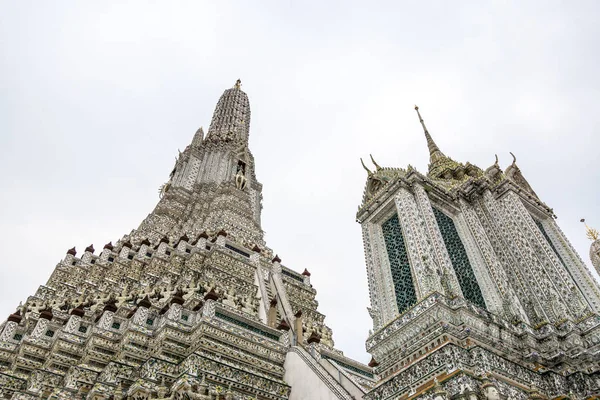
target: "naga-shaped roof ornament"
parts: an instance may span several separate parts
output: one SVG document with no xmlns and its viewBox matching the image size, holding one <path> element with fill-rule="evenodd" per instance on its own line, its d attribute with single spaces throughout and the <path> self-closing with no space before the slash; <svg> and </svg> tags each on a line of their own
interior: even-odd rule
<svg viewBox="0 0 600 400">
<path fill-rule="evenodd" d="M 377 171 L 381 170 L 382 168 L 381 166 L 377 164 L 377 163 L 374 159 L 371 153 L 370 156 L 372 162 L 375 166 Z"/>
<path fill-rule="evenodd" d="M 363 167 L 367 172 L 370 177 L 373 174 L 371 170 L 368 169 L 365 164 L 362 158 L 360 158 L 361 163 Z"/>
<path fill-rule="evenodd" d="M 520 169 L 516 163 L 516 157 L 511 151 L 510 153 L 513 158 L 513 161 L 511 165 L 507 167 L 504 173 L 506 177 L 510 179 L 520 187 L 532 195 L 536 198 L 538 198 L 537 194 L 533 190 L 529 183 L 524 177 Z"/>
</svg>

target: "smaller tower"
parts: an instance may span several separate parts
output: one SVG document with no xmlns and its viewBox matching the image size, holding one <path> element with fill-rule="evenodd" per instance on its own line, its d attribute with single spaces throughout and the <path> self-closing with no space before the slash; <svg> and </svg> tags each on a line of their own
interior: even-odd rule
<svg viewBox="0 0 600 400">
<path fill-rule="evenodd" d="M 556 223 L 552 209 L 542 202 L 522 174 L 513 156 L 513 163 L 503 172 L 498 160 L 486 169 L 453 160 L 442 152 L 431 136 L 419 111 L 415 106 L 426 140 L 430 158 L 427 173 L 423 175 L 413 167 L 397 168 L 382 167 L 373 161 L 375 172 L 363 165 L 367 173 L 365 191 L 357 215 L 363 234 L 373 330 L 366 342 L 367 351 L 373 356 L 375 373 L 382 378 L 364 400 L 411 398 L 415 399 L 478 398 L 478 392 L 488 399 L 509 398 L 527 398 L 538 386 L 545 398 L 560 398 L 571 391 L 579 396 L 600 392 L 597 382 L 598 364 L 586 355 L 595 352 L 594 345 L 584 339 L 600 333 L 600 288 Z M 591 255 L 595 268 L 600 271 L 600 243 L 598 232 L 588 228 L 588 237 L 593 240 Z M 576 351 L 566 351 L 570 343 L 579 343 Z M 590 387 L 583 390 L 574 377 Z"/>
</svg>

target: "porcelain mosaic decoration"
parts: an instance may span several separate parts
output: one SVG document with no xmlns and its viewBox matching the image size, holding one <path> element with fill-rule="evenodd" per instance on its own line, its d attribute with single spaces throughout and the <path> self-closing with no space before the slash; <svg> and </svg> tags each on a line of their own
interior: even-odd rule
<svg viewBox="0 0 600 400">
<path fill-rule="evenodd" d="M 333 335 L 320 312 L 308 270 L 289 269 L 265 242 L 261 226 L 262 192 L 249 146 L 250 102 L 239 80 L 219 98 L 207 135 L 200 128 L 176 161 L 166 183 L 160 187 L 158 204 L 135 230 L 98 251 L 91 244 L 81 253 L 70 248 L 47 281 L 0 325 L 0 399 L 131 399 L 275 400 L 494 399 L 597 399 L 600 392 L 600 288 L 554 220 L 553 211 L 539 199 L 514 161 L 504 172 L 497 161 L 487 169 L 454 161 L 439 150 L 419 115 L 431 157 L 427 175 L 409 168 L 383 168 L 371 158 L 376 170 L 369 170 L 364 195 L 357 215 L 363 234 L 372 325 L 365 347 L 373 357 L 368 366 L 349 358 L 334 346 Z M 598 232 L 588 227 L 592 264 L 600 271 L 600 244 Z"/>
<path fill-rule="evenodd" d="M 504 172 L 497 161 L 485 171 L 473 165 L 456 162 L 441 152 L 429 133 L 416 107 L 430 153 L 429 173 L 423 175 L 413 168 L 382 168 L 373 160 L 375 172 L 364 165 L 368 175 L 362 203 L 356 218 L 362 223 L 373 326 L 366 345 L 373 358 L 370 364 L 379 378 L 375 387 L 363 399 L 597 399 L 600 392 L 600 287 L 558 226 L 551 208 L 542 202 L 522 174 L 515 160 Z M 587 235 L 594 241 L 590 254 L 597 269 L 598 234 Z M 398 283 L 400 264 L 404 281 Z"/>
<path fill-rule="evenodd" d="M 286 267 L 265 243 L 261 226 L 262 186 L 256 178 L 254 158 L 248 147 L 250 128 L 250 101 L 238 81 L 234 87 L 225 91 L 218 102 L 207 135 L 199 128 L 188 147 L 179 155 L 166 183 L 160 189 L 160 201 L 137 229 L 116 242 L 105 244 L 99 253 L 91 244 L 81 254 L 73 247 L 59 263 L 47 283 L 25 301 L 0 327 L 0 399 L 225 399 L 229 400 L 306 399 L 314 395 L 345 399 L 360 398 L 376 383 L 371 368 L 346 357 L 335 348 L 331 330 L 320 312 L 308 270 L 300 273 Z"/>
</svg>

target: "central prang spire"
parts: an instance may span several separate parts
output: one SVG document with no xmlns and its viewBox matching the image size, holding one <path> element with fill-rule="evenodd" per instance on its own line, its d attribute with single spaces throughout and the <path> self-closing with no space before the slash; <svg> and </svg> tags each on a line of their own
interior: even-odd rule
<svg viewBox="0 0 600 400">
<path fill-rule="evenodd" d="M 260 221 L 261 215 L 262 186 L 256 178 L 254 159 L 248 145 L 250 118 L 250 108 L 248 96 L 241 89 L 241 82 L 239 78 L 233 87 L 224 91 L 217 103 L 206 138 L 202 129 L 198 129 L 191 142 L 179 156 L 167 182 L 160 189 L 161 198 L 155 209 L 144 221 L 138 230 L 138 237 L 150 237 L 156 240 L 166 236 L 173 240 L 182 236 L 195 237 L 204 232 L 227 232 L 229 238 L 261 247 L 265 245 Z"/>
<path fill-rule="evenodd" d="M 248 140 L 250 121 L 250 107 L 248 97 L 241 89 L 241 80 L 238 79 L 233 88 L 226 90 L 220 98 L 215 109 L 211 123 L 208 132 L 207 139 L 213 141 L 236 142 L 247 146 Z"/>
</svg>

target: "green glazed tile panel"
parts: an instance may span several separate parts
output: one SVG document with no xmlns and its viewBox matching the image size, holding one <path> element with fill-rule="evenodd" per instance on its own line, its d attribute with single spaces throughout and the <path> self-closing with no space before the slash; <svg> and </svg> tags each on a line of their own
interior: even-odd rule
<svg viewBox="0 0 600 400">
<path fill-rule="evenodd" d="M 398 217 L 395 213 L 395 215 L 382 224 L 382 229 L 390 265 L 391 273 L 394 286 L 398 310 L 401 313 L 411 306 L 417 301 L 407 252 Z"/>
<path fill-rule="evenodd" d="M 482 295 L 481 290 L 478 284 L 463 244 L 457 231 L 453 220 L 441 211 L 433 207 L 433 210 L 437 223 L 457 277 L 461 289 L 465 298 L 475 304 L 481 307 L 486 308 L 485 302 Z"/>
<path fill-rule="evenodd" d="M 254 332 L 270 339 L 277 341 L 279 340 L 279 336 L 265 331 L 254 326 L 219 312 L 216 312 L 215 315 L 216 317 L 229 322 L 246 329 L 250 331 Z"/>
</svg>

